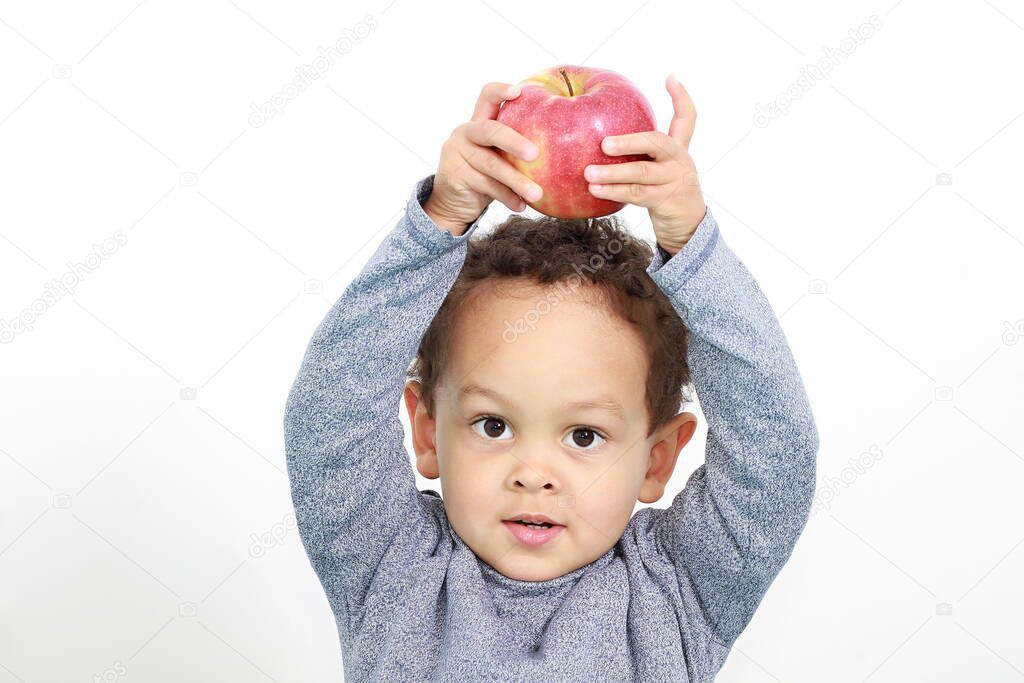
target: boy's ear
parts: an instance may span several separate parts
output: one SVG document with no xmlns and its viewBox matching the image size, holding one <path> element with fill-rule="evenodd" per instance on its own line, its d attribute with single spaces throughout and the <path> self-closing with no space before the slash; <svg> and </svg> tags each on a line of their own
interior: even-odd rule
<svg viewBox="0 0 1024 683">
<path fill-rule="evenodd" d="M 650 453 L 648 469 L 638 499 L 645 503 L 654 503 L 663 496 L 665 488 L 674 470 L 680 451 L 692 437 L 696 429 L 697 419 L 693 413 L 681 412 L 676 415 L 656 431 Z"/>
<path fill-rule="evenodd" d="M 426 408 L 421 399 L 422 388 L 421 383 L 415 380 L 411 380 L 405 385 L 404 396 L 412 431 L 412 438 L 416 459 L 416 467 L 420 474 L 427 479 L 439 479 L 439 469 L 436 451 L 436 420 L 428 414 Z"/>
</svg>

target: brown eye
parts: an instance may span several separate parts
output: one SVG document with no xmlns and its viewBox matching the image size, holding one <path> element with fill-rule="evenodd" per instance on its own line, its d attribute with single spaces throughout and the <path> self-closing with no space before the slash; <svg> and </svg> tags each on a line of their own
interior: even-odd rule
<svg viewBox="0 0 1024 683">
<path fill-rule="evenodd" d="M 573 443 L 571 445 L 587 450 L 596 450 L 592 447 L 597 439 L 597 446 L 604 442 L 604 438 L 594 430 L 589 428 L 584 427 L 574 429 L 571 435 Z"/>
<path fill-rule="evenodd" d="M 504 421 L 498 418 L 489 416 L 478 419 L 471 426 L 480 434 L 486 438 L 494 440 L 502 440 L 502 434 L 507 431 Z M 476 427 L 482 424 L 483 426 L 482 431 Z"/>
</svg>

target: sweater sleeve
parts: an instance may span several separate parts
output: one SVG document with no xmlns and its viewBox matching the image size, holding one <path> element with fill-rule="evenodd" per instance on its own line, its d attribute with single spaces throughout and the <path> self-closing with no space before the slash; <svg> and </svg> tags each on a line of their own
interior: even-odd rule
<svg viewBox="0 0 1024 683">
<path fill-rule="evenodd" d="M 723 239 L 710 208 L 688 244 L 668 260 L 658 251 L 647 271 L 665 293 L 692 334 L 687 356 L 695 390 L 708 424 L 704 464 L 697 468 L 667 509 L 652 508 L 651 532 L 656 547 L 673 565 L 681 594 L 694 613 L 687 616 L 691 640 L 709 639 L 727 651 L 746 626 L 768 588 L 788 558 L 807 521 L 814 493 L 818 436 L 809 401 L 780 324 L 759 285 Z"/>
<path fill-rule="evenodd" d="M 426 548 L 435 547 L 441 530 L 418 492 L 399 417 L 407 370 L 428 327 L 456 279 L 465 258 L 466 243 L 487 210 L 459 237 L 439 228 L 421 208 L 433 185 L 433 174 L 417 182 L 402 217 L 319 324 L 309 342 L 285 406 L 284 431 L 288 472 L 300 537 L 336 615 L 355 617 L 370 595 L 375 576 L 405 571 Z"/>
</svg>

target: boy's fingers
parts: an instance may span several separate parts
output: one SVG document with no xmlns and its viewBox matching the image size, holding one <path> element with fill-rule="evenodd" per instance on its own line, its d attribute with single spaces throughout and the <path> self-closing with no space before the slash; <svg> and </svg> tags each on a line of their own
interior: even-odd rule
<svg viewBox="0 0 1024 683">
<path fill-rule="evenodd" d="M 521 211 L 525 209 L 525 203 L 522 198 L 506 186 L 474 169 L 470 169 L 468 177 L 468 184 L 476 191 L 491 197 L 500 202 L 513 211 Z"/>
<path fill-rule="evenodd" d="M 535 201 L 541 198 L 543 192 L 542 188 L 517 170 L 495 152 L 480 146 L 470 145 L 464 154 L 464 158 L 471 167 L 486 176 L 494 179 L 521 196 L 531 201 Z"/>
<path fill-rule="evenodd" d="M 539 155 L 539 151 L 533 143 L 511 127 L 493 120 L 470 121 L 466 128 L 467 138 L 475 144 L 485 147 L 497 147 L 526 161 L 534 161 Z"/>
<path fill-rule="evenodd" d="M 642 132 L 605 137 L 602 141 L 602 149 L 608 156 L 615 156 L 637 154 L 647 154 L 656 160 L 660 160 L 669 157 L 673 150 L 668 136 L 658 131 L 646 131 Z"/>
<path fill-rule="evenodd" d="M 666 80 L 666 87 L 673 101 L 674 115 L 669 128 L 669 136 L 677 140 L 685 146 L 688 147 L 694 131 L 696 115 L 696 110 L 693 102 L 685 88 L 675 77 L 670 75 Z"/>
<path fill-rule="evenodd" d="M 590 183 L 587 188 L 594 196 L 604 199 L 641 206 L 650 206 L 655 204 L 659 195 L 659 190 L 658 186 L 635 183 L 607 184 L 596 184 Z"/>
<path fill-rule="evenodd" d="M 514 99 L 518 94 L 518 86 L 500 82 L 492 82 L 485 85 L 480 92 L 473 114 L 470 120 L 474 121 L 496 118 L 501 102 L 507 99 Z"/>
<path fill-rule="evenodd" d="M 619 183 L 664 184 L 672 181 L 672 176 L 664 166 L 651 161 L 638 161 L 634 162 L 590 165 L 585 168 L 584 175 L 585 179 L 593 183 Z"/>
</svg>

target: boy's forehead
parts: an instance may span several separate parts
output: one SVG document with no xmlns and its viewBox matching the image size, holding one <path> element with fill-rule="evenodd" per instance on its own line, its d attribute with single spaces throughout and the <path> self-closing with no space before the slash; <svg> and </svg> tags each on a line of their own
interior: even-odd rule
<svg viewBox="0 0 1024 683">
<path fill-rule="evenodd" d="M 610 344 L 603 339 L 614 338 L 619 351 L 628 351 L 632 342 L 641 343 L 639 333 L 609 309 L 600 295 L 585 288 L 570 289 L 533 284 L 493 287 L 477 294 L 458 315 L 452 335 L 453 345 L 464 351 L 492 354 L 521 354 L 546 355 L 570 352 L 577 356 L 602 350 Z"/>
<path fill-rule="evenodd" d="M 640 334 L 634 327 L 609 311 L 589 293 L 582 294 L 549 288 L 527 287 L 481 295 L 459 315 L 452 333 L 447 388 L 455 399 L 462 389 L 471 386 L 495 388 L 507 396 L 545 393 L 562 400 L 571 395 L 586 401 L 595 397 L 618 397 L 621 404 L 643 399 L 648 363 Z"/>
<path fill-rule="evenodd" d="M 630 420 L 633 412 L 623 403 L 622 397 L 609 393 L 587 393 L 587 387 L 576 387 L 571 391 L 566 391 L 566 396 L 558 396 L 560 407 L 568 411 L 590 410 L 595 411 L 602 411 L 623 422 Z M 463 402 L 475 397 L 483 397 L 490 401 L 499 405 L 508 405 L 514 408 L 517 397 L 512 395 L 507 395 L 500 390 L 479 384 L 471 379 L 456 389 L 457 402 Z"/>
<path fill-rule="evenodd" d="M 531 330 L 539 328 L 542 320 L 559 311 L 588 316 L 596 321 L 613 315 L 605 295 L 601 289 L 591 284 L 581 284 L 577 282 L 565 282 L 545 284 L 533 280 L 516 278 L 501 278 L 479 284 L 466 299 L 458 316 L 459 321 L 506 319 L 512 324 L 520 323 Z"/>
</svg>

